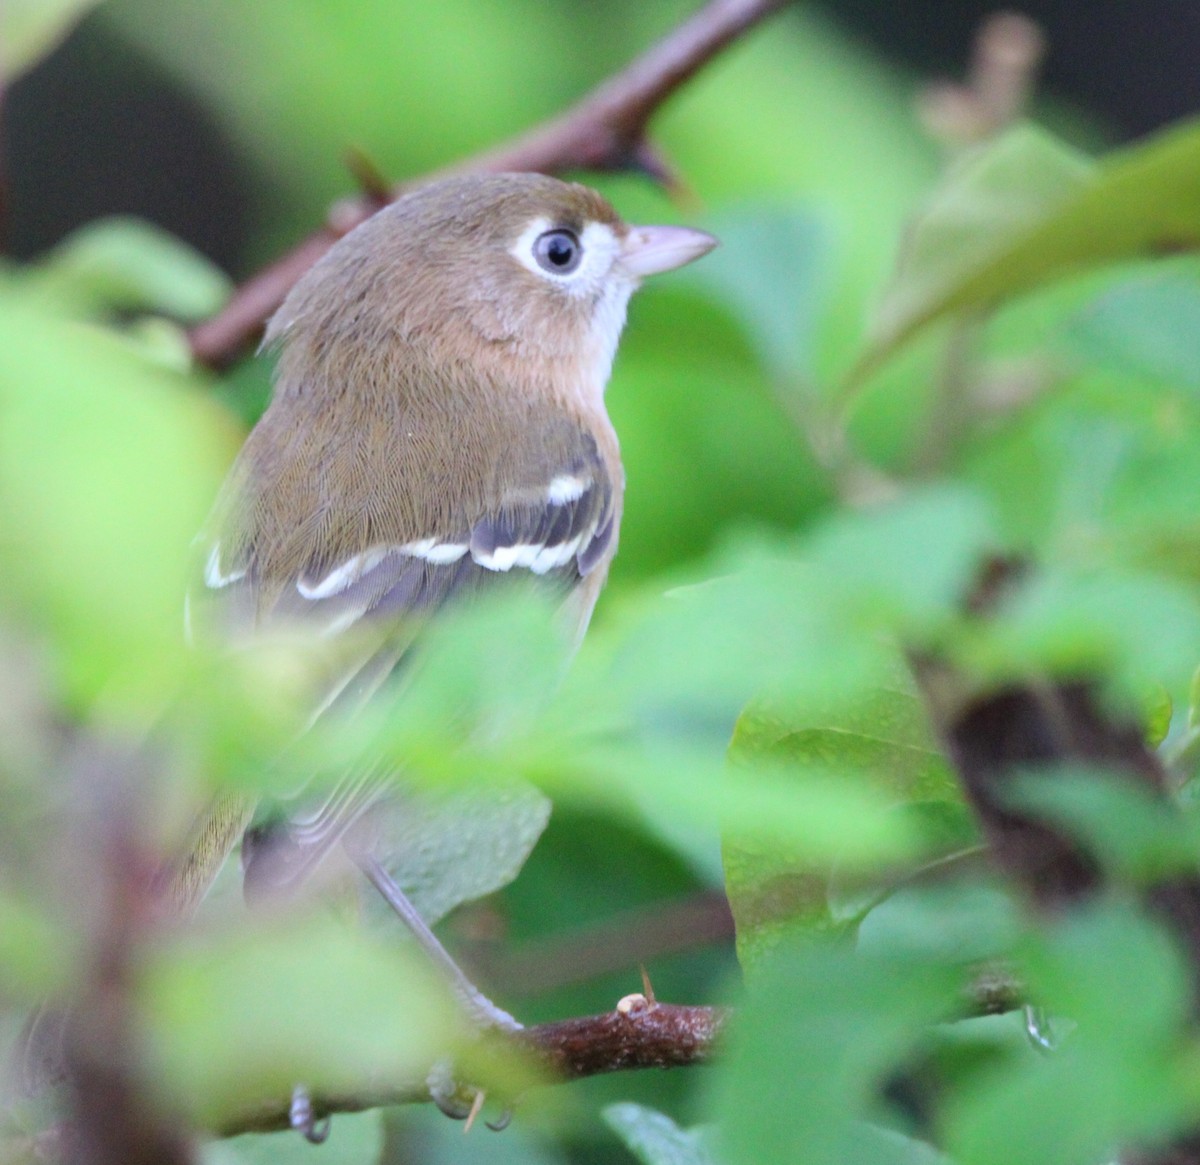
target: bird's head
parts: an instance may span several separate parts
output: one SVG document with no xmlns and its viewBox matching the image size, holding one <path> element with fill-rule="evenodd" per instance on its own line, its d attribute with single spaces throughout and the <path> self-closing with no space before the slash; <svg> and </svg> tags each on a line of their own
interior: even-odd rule
<svg viewBox="0 0 1200 1165">
<path fill-rule="evenodd" d="M 629 226 L 603 197 L 589 188 L 534 174 L 463 175 L 429 183 L 400 198 L 345 237 L 299 282 L 270 324 L 268 339 L 305 344 L 315 359 L 314 342 L 335 354 L 344 340 L 360 352 L 404 350 L 406 359 L 422 359 L 443 368 L 486 366 L 573 379 L 583 391 L 603 392 L 624 321 L 627 301 L 643 277 L 681 266 L 710 251 L 717 241 L 702 231 L 676 226 Z"/>
</svg>

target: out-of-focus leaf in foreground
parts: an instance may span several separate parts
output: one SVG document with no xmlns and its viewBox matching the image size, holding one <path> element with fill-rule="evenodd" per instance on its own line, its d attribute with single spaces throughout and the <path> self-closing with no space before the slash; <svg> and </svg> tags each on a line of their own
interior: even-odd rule
<svg viewBox="0 0 1200 1165">
<path fill-rule="evenodd" d="M 195 320 L 217 311 L 233 287 L 227 276 L 205 257 L 174 236 L 151 223 L 130 216 L 95 220 L 73 232 L 24 273 L 35 290 L 84 312 L 155 312 L 185 320 Z"/>
<path fill-rule="evenodd" d="M 1102 294 L 1067 323 L 1065 339 L 1070 350 L 1090 362 L 1124 373 L 1177 385 L 1200 393 L 1200 346 L 1195 339 L 1200 335 L 1200 277 L 1194 267 L 1176 267 L 1148 272 L 1122 282 Z"/>
<path fill-rule="evenodd" d="M 1005 1069 L 966 1083 L 947 1109 L 945 1128 L 950 1156 L 966 1165 L 1040 1165 L 1049 1160 L 1069 1165 L 1111 1160 L 1117 1145 L 1161 1138 L 1194 1122 L 1194 1070 L 1185 1061 L 1196 1052 L 1179 1041 L 1187 1011 L 1188 978 L 1177 951 L 1160 928 L 1126 905 L 1102 904 L 1059 921 L 1058 927 L 1027 939 L 1019 962 L 1031 996 L 1052 1016 L 1070 1021 L 1069 1030 L 1053 1054 L 1009 1062 Z"/>
<path fill-rule="evenodd" d="M 1080 838 L 1085 847 L 1103 863 L 1105 871 L 1119 877 L 1125 884 L 1144 885 L 1178 874 L 1195 873 L 1200 857 L 1200 821 L 1194 808 L 1183 811 L 1176 804 L 1125 777 L 1085 768 L 1066 768 L 1054 774 L 1042 772 L 1017 777 L 1012 793 L 1012 805 L 1061 826 L 1069 837 Z"/>
<path fill-rule="evenodd" d="M 256 1133 L 206 1143 L 200 1151 L 201 1165 L 312 1165 L 313 1147 L 293 1130 L 269 1134 Z M 380 1109 L 365 1112 L 339 1114 L 332 1125 L 329 1138 L 321 1147 L 321 1165 L 368 1165 L 379 1160 L 384 1144 L 383 1114 Z"/>
<path fill-rule="evenodd" d="M 897 1127 L 898 1116 L 880 1096 L 880 1088 L 919 1043 L 926 1027 L 953 1012 L 961 985 L 961 971 L 949 964 L 918 955 L 862 955 L 844 945 L 833 947 L 784 945 L 763 963 L 753 994 L 730 1034 L 729 1059 L 723 1075 L 713 1083 L 719 1125 L 718 1148 L 722 1160 L 732 1165 L 758 1165 L 766 1161 L 802 1161 L 809 1165 L 893 1165 L 922 1159 Z"/>
<path fill-rule="evenodd" d="M 0 8 L 0 84 L 6 85 L 54 49 L 86 12 L 97 4 L 99 0 L 7 0 Z"/>
<path fill-rule="evenodd" d="M 843 513 L 818 526 L 807 540 L 768 547 L 740 546 L 731 569 L 708 582 L 671 591 L 664 601 L 645 605 L 624 628 L 611 676 L 618 698 L 641 711 L 644 720 L 670 723 L 672 705 L 689 708 L 690 728 L 706 714 L 728 734 L 738 713 L 752 697 L 784 692 L 829 700 L 859 694 L 875 683 L 879 635 L 899 637 L 918 644 L 934 640 L 955 622 L 982 559 L 999 545 L 989 511 L 979 494 L 963 487 L 917 489 L 900 501 L 865 513 Z M 712 568 L 720 573 L 726 562 L 719 559 Z"/>
<path fill-rule="evenodd" d="M 893 661 L 894 684 L 869 692 L 861 700 L 835 705 L 793 706 L 784 713 L 753 707 L 740 718 L 730 751 L 735 761 L 769 758 L 798 766 L 798 794 L 803 787 L 805 770 L 823 772 L 828 782 L 849 798 L 871 791 L 892 808 L 895 828 L 913 841 L 941 853 L 970 843 L 972 833 L 963 813 L 957 781 L 934 741 L 924 709 L 898 661 Z M 857 922 L 857 910 L 844 910 L 833 897 L 832 881 L 841 860 L 849 883 L 864 864 L 862 854 L 848 848 L 839 855 L 836 838 L 830 838 L 826 856 L 813 847 L 768 844 L 765 838 L 726 830 L 722 848 L 727 889 L 737 928 L 738 956 L 744 968 L 751 971 L 786 935 L 835 929 Z"/>
<path fill-rule="evenodd" d="M 963 645 L 964 655 L 980 673 L 998 680 L 1036 673 L 1070 676 L 1105 675 L 1112 686 L 1129 696 L 1143 698 L 1148 688 L 1164 685 L 1171 691 L 1185 691 L 1200 652 L 1200 606 L 1190 588 L 1160 576 L 1116 569 L 1101 570 L 1064 565 L 1035 572 L 1017 588 L 975 640 Z"/>
<path fill-rule="evenodd" d="M 298 1081 L 315 1092 L 362 1089 L 379 1082 L 420 1084 L 433 1061 L 453 1046 L 457 1030 L 456 1010 L 419 955 L 381 944 L 331 920 L 268 921 L 260 918 L 253 927 L 215 937 L 196 936 L 165 947 L 150 960 L 144 974 L 143 995 L 157 1062 L 176 1102 L 209 1127 L 218 1127 L 235 1113 L 252 1111 L 254 1101 L 289 1095 Z"/>
<path fill-rule="evenodd" d="M 137 692 L 137 700 L 152 703 L 171 690 L 187 662 L 182 630 L 182 601 L 189 564 L 189 547 L 214 495 L 230 447 L 217 410 L 192 391 L 186 381 L 148 366 L 111 335 L 26 306 L 12 290 L 0 288 L 0 565 L 5 577 L 4 598 L 53 643 L 55 665 L 78 699 Z"/>
</svg>

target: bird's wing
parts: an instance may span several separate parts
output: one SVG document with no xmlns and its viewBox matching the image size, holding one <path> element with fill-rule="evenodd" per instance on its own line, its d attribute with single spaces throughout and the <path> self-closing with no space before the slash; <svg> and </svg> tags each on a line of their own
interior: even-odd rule
<svg viewBox="0 0 1200 1165">
<path fill-rule="evenodd" d="M 540 467 L 541 480 L 510 487 L 473 513 L 403 541 L 375 541 L 336 561 L 308 561 L 284 581 L 263 569 L 254 536 L 225 539 L 220 533 L 206 544 L 196 582 L 189 593 L 189 617 L 237 642 L 274 628 L 297 627 L 322 638 L 353 631 L 365 644 L 377 643 L 340 681 L 341 687 L 324 694 L 321 707 L 365 700 L 386 677 L 425 620 L 448 602 L 483 589 L 505 576 L 523 576 L 550 593 L 565 595 L 603 563 L 616 535 L 619 494 L 592 437 L 580 429 L 571 449 L 562 451 L 557 464 Z"/>
</svg>

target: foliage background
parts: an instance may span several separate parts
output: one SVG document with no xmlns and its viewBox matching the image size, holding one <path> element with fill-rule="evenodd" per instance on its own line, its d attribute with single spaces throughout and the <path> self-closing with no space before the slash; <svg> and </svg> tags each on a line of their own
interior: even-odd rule
<svg viewBox="0 0 1200 1165">
<path fill-rule="evenodd" d="M 730 1064 L 711 1071 L 589 1079 L 499 1137 L 459 1130 L 421 1110 L 338 1120 L 325 1158 L 400 1161 L 629 1161 L 610 1125 L 647 1130 L 637 1103 L 667 1112 L 681 1127 L 722 1122 L 721 1160 L 883 1160 L 931 1160 L 929 1119 L 960 1160 L 1098 1160 L 1111 1138 L 1184 1125 L 1195 1104 L 1194 1072 L 1151 1066 L 1186 1004 L 1174 951 L 1128 904 L 1108 904 L 1066 936 L 1030 937 L 1010 896 L 982 874 L 878 910 L 861 932 L 862 963 L 835 949 L 787 946 L 793 931 L 841 933 L 864 916 L 856 890 L 812 893 L 805 873 L 909 861 L 971 843 L 971 831 L 912 688 L 880 636 L 945 650 L 980 676 L 1096 674 L 1129 708 L 1174 706 L 1168 742 L 1187 772 L 1188 681 L 1200 641 L 1197 595 L 1197 275 L 1193 259 L 1146 260 L 1170 222 L 1188 222 L 1194 134 L 1157 186 L 1153 173 L 1111 214 L 1138 237 L 1111 254 L 1112 224 L 1082 219 L 1078 259 L 1142 261 L 1071 277 L 1002 250 L 1094 179 L 1082 158 L 1046 136 L 1016 137 L 980 171 L 955 169 L 913 113 L 920 78 L 846 34 L 816 7 L 796 6 L 724 54 L 671 102 L 653 128 L 692 192 L 680 206 L 635 177 L 596 179 L 628 219 L 695 221 L 726 241 L 709 263 L 643 290 L 635 302 L 608 399 L 629 473 L 621 552 L 566 707 L 596 711 L 599 675 L 626 676 L 613 700 L 637 726 L 629 751 L 546 775 L 561 739 L 543 724 L 518 737 L 501 763 L 541 777 L 562 802 L 522 875 L 497 897 L 451 916 L 445 933 L 493 974 L 499 999 L 528 1022 L 599 1011 L 638 986 L 639 950 L 688 902 L 723 939 L 647 960 L 657 995 L 674 1001 L 746 1000 L 718 895 L 730 879 L 743 964 L 762 977 Z M 142 739 L 164 715 L 189 745 L 173 786 L 252 782 L 287 730 L 272 701 L 238 700 L 287 675 L 287 663 L 256 659 L 247 675 L 186 656 L 175 642 L 187 547 L 229 456 L 267 397 L 270 359 L 250 358 L 222 377 L 183 371 L 171 329 L 130 320 L 144 312 L 199 319 L 241 278 L 307 232 L 351 186 L 342 158 L 353 147 L 391 178 L 421 174 L 549 116 L 668 29 L 689 5 L 523 0 L 165 5 L 153 0 L 105 0 L 43 69 L 16 80 L 4 108 L 14 252 L 38 255 L 0 277 L 0 471 L 4 649 L 4 908 L 12 935 L 9 1028 L 42 989 L 62 980 L 78 943 L 61 887 L 88 866 L 37 852 L 69 799 L 80 755 Z M 1015 1016 L 941 1027 L 965 964 L 1017 950 L 1074 1022 L 1100 1025 L 1088 1075 L 1069 1077 L 1079 1045 L 1047 1067 L 1025 1048 Z M 188 229 L 227 272 L 168 237 L 127 222 L 87 227 L 50 248 L 39 203 L 86 207 L 93 185 L 136 214 L 148 188 L 208 212 Z M 888 324 L 936 311 L 945 316 L 875 367 L 855 400 L 850 463 L 821 464 L 823 409 Z M 1019 550 L 1043 567 L 998 628 L 964 627 L 957 608 L 984 551 Z M 355 1057 L 331 1032 L 372 1020 L 374 957 L 354 949 L 330 990 L 346 1007 L 278 1056 Z M 870 1090 L 919 1048 L 950 1065 L 951 1100 L 932 1118 L 916 1104 L 880 1109 Z M 988 266 L 1004 311 L 971 327 L 966 369 L 947 364 L 964 324 L 943 302 Z M 1034 113 L 1084 151 L 1103 150 L 1109 126 L 1052 99 Z M 311 1150 L 281 1139 L 213 1145 L 212 1161 L 289 1160 Z M 1113 1035 L 1100 1001 L 1124 990 L 1126 971 L 1151 1013 Z M 911 237 L 907 273 L 892 280 L 908 223 L 949 171 L 923 250 Z M 162 1010 L 187 1030 L 203 992 L 164 973 Z M 596 934 L 618 950 L 600 973 L 557 974 L 566 963 Z M 250 1064 L 195 1088 L 263 1087 L 267 1068 Z M 736 752 L 756 775 L 740 781 L 716 774 L 737 720 Z M 1072 1104 L 1081 1146 L 1039 1142 Z M 1029 1111 L 1051 1072 L 1070 1079 L 1057 1108 Z M 717 577 L 682 609 L 660 598 L 672 586 Z M 697 1140 L 677 1150 L 642 1149 L 648 1161 L 705 1159 Z M 891 506 L 861 508 L 845 498 L 882 481 Z M 941 388 L 954 373 L 978 392 L 957 410 Z M 1145 957 L 1114 969 L 1101 956 L 1115 945 Z M 785 891 L 784 908 L 760 912 L 762 887 Z M 46 133 L 46 118 L 79 123 L 74 139 Z M 301 965 L 321 938 L 286 943 Z M 249 1047 L 271 1027 L 262 1017 L 244 1033 Z M 1003 1158 L 987 1132 L 1010 1130 Z M 149 829 L 178 811 L 168 796 Z"/>
</svg>

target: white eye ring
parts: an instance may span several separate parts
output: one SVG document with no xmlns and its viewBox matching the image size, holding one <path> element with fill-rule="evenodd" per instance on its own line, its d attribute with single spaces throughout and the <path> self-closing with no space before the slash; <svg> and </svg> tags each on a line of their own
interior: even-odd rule
<svg viewBox="0 0 1200 1165">
<path fill-rule="evenodd" d="M 601 222 L 588 222 L 578 233 L 543 215 L 531 221 L 510 249 L 510 254 L 528 270 L 539 277 L 558 286 L 571 295 L 587 295 L 594 292 L 609 272 L 619 251 L 619 244 L 611 227 Z M 548 252 L 554 242 L 569 240 L 574 244 L 576 262 L 559 265 L 551 260 Z"/>
</svg>

